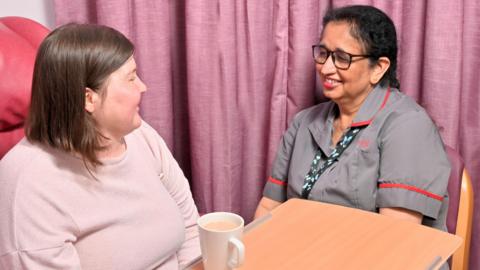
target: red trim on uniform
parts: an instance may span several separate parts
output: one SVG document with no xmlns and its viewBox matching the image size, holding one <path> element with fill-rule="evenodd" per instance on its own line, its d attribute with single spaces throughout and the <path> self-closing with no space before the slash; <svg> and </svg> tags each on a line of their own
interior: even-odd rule
<svg viewBox="0 0 480 270">
<path fill-rule="evenodd" d="M 355 127 L 368 125 L 372 122 L 371 118 L 370 120 L 359 122 L 353 123 L 352 122 L 351 127 Z"/>
<path fill-rule="evenodd" d="M 275 184 L 283 186 L 287 185 L 287 183 L 280 180 L 274 178 L 270 176 L 268 179 L 268 181 L 269 181 Z"/>
<path fill-rule="evenodd" d="M 424 195 L 440 201 L 443 201 L 443 197 L 429 192 L 422 189 L 420 189 L 416 187 L 403 184 L 393 183 L 383 183 L 379 185 L 379 188 L 400 188 L 405 189 L 423 194 Z"/>
<path fill-rule="evenodd" d="M 373 120 L 373 119 L 375 116 L 369 120 L 360 122 L 353 123 L 352 122 L 351 127 L 356 127 L 369 125 Z M 383 100 L 381 105 L 379 111 L 383 109 L 385 106 L 389 98 L 390 94 L 390 86 L 387 90 L 387 93 L 385 95 L 384 100 Z"/>
<path fill-rule="evenodd" d="M 380 108 L 380 110 L 384 108 L 386 104 L 388 99 L 389 99 L 390 91 L 390 86 L 387 90 L 387 92 Z"/>
</svg>

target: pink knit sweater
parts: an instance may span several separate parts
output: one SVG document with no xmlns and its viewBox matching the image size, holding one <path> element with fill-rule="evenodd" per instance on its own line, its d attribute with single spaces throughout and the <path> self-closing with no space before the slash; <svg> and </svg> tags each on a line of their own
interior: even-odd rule
<svg viewBox="0 0 480 270">
<path fill-rule="evenodd" d="M 198 214 L 186 179 L 161 137 L 145 122 L 141 127 L 125 137 L 127 150 L 123 156 L 112 160 L 101 160 L 105 163 L 94 172 L 97 181 L 87 172 L 81 159 L 69 154 L 47 147 L 32 144 L 24 139 L 11 150 L 0 162 L 0 269 L 102 269 L 177 269 L 200 254 L 197 228 L 195 224 Z"/>
</svg>

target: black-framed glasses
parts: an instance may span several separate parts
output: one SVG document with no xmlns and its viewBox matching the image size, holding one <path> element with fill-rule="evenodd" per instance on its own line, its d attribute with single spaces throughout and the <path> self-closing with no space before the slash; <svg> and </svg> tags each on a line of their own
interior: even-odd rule
<svg viewBox="0 0 480 270">
<path fill-rule="evenodd" d="M 312 48 L 313 57 L 316 63 L 320 64 L 324 64 L 331 54 L 334 65 L 336 68 L 344 70 L 348 69 L 353 61 L 353 58 L 356 57 L 367 58 L 372 56 L 370 55 L 360 55 L 352 54 L 342 51 L 338 50 L 332 51 L 328 50 L 325 46 L 321 45 L 313 45 Z"/>
</svg>

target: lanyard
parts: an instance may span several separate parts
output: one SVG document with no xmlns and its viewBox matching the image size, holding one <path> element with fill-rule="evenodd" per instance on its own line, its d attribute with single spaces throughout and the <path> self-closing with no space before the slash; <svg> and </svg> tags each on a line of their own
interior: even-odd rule
<svg viewBox="0 0 480 270">
<path fill-rule="evenodd" d="M 324 171 L 337 161 L 340 156 L 344 151 L 350 144 L 359 132 L 362 127 L 354 127 L 347 131 L 341 139 L 325 162 L 317 169 L 322 153 L 320 149 L 317 150 L 309 171 L 306 175 L 305 178 L 302 193 L 302 198 L 307 199 L 313 187 L 320 176 Z"/>
</svg>

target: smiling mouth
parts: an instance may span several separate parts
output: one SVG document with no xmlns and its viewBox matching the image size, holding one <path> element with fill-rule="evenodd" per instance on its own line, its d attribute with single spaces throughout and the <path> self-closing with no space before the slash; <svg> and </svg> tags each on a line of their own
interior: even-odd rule
<svg viewBox="0 0 480 270">
<path fill-rule="evenodd" d="M 328 78 L 324 80 L 323 84 L 324 88 L 329 89 L 330 89 L 334 88 L 340 84 L 340 81 Z"/>
</svg>

